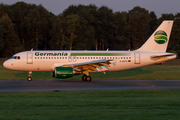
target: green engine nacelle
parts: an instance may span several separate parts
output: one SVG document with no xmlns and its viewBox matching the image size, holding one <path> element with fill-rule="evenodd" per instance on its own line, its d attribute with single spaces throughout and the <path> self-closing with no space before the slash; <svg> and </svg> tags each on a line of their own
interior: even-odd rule
<svg viewBox="0 0 180 120">
<path fill-rule="evenodd" d="M 55 72 L 52 72 L 52 77 L 61 78 L 69 78 L 73 76 L 73 68 L 71 67 L 56 67 L 55 70 Z"/>
</svg>

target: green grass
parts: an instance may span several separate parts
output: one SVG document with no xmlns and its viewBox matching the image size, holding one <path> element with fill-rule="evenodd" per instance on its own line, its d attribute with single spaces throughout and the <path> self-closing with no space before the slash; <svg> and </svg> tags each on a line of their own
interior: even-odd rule
<svg viewBox="0 0 180 120">
<path fill-rule="evenodd" d="M 179 103 L 180 97 L 180 90 L 114 90 L 110 91 L 81 91 L 51 92 L 29 92 L 7 93 L 0 93 L 0 120 L 61 120 L 179 120 L 180 118 L 180 101 Z"/>
<path fill-rule="evenodd" d="M 130 79 L 135 80 L 141 79 L 142 80 L 147 80 L 151 79 L 158 80 L 179 80 L 180 78 L 180 74 L 179 76 L 180 70 L 180 66 L 169 66 L 156 65 L 152 66 L 148 66 L 140 68 L 138 68 L 130 70 L 113 72 L 106 72 L 106 74 L 100 73 L 93 73 L 89 75 L 94 79 L 121 79 L 126 80 Z M 9 79 L 14 80 L 18 79 L 22 80 L 26 80 L 28 73 L 26 72 L 22 72 L 14 71 L 6 69 L 2 66 L 0 66 L 0 79 L 3 80 L 7 80 Z M 33 72 L 33 79 L 37 80 L 40 79 L 44 79 L 42 80 L 49 79 L 57 79 L 51 77 L 51 73 L 49 72 Z M 68 78 L 68 80 L 80 80 L 82 76 L 83 75 L 78 75 L 71 78 Z"/>
<path fill-rule="evenodd" d="M 0 93 L 0 120 L 59 120 L 57 119 L 64 120 L 180 120 L 180 101 L 180 89 L 175 90 L 123 90 L 89 91 L 67 91 L 37 92 L 20 92 Z M 147 79 L 180 79 L 179 75 L 180 71 L 180 66 L 147 66 L 145 67 L 131 70 L 115 72 L 108 72 L 104 75 L 103 73 L 94 73 L 90 75 L 95 79 Z M 26 79 L 28 74 L 27 72 L 21 72 L 8 70 L 0 66 L 0 79 L 4 80 L 11 79 Z M 33 72 L 33 79 L 53 79 L 48 71 L 44 73 L 40 72 Z M 69 79 L 81 80 L 81 75 L 79 75 Z"/>
</svg>

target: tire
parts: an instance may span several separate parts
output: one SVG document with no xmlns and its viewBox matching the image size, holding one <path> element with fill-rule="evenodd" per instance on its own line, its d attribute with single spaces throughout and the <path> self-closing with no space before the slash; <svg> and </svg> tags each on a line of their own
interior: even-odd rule
<svg viewBox="0 0 180 120">
<path fill-rule="evenodd" d="M 86 81 L 86 77 L 88 76 L 84 75 L 82 77 L 83 82 L 84 81 Z"/>
<path fill-rule="evenodd" d="M 32 81 L 32 78 L 30 77 L 27 78 L 28 81 Z"/>
<path fill-rule="evenodd" d="M 90 82 L 91 81 L 91 77 L 89 76 L 87 76 L 86 79 L 87 82 Z"/>
</svg>

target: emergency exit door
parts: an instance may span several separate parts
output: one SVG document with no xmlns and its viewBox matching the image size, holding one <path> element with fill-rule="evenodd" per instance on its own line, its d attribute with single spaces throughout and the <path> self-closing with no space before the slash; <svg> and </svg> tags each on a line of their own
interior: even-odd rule
<svg viewBox="0 0 180 120">
<path fill-rule="evenodd" d="M 27 53 L 27 64 L 33 64 L 33 53 Z"/>
</svg>

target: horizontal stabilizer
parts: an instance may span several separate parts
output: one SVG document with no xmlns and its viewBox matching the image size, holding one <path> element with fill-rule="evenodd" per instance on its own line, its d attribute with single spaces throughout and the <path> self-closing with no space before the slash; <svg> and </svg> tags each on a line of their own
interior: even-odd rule
<svg viewBox="0 0 180 120">
<path fill-rule="evenodd" d="M 156 60 L 167 60 L 171 58 L 171 59 L 176 58 L 176 54 L 172 53 L 168 54 L 162 55 L 157 55 L 151 56 L 151 59 Z"/>
<path fill-rule="evenodd" d="M 169 54 L 157 56 L 151 56 L 151 58 L 159 58 L 172 56 L 176 56 L 176 54 L 172 54 L 174 53 L 170 54 Z"/>
</svg>

